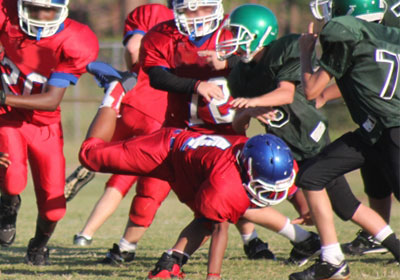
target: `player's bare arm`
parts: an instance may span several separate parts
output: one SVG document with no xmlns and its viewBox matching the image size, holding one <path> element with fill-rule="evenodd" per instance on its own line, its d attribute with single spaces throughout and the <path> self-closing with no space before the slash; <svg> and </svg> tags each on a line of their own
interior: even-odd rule
<svg viewBox="0 0 400 280">
<path fill-rule="evenodd" d="M 220 276 L 224 254 L 227 246 L 228 236 L 228 232 L 229 224 L 226 220 L 225 222 L 219 223 L 215 222 L 212 226 L 212 231 L 210 247 L 209 249 L 208 268 L 207 280 L 218 280 L 221 278 Z"/>
<path fill-rule="evenodd" d="M 139 54 L 140 44 L 143 37 L 143 35 L 139 33 L 135 33 L 134 35 L 130 37 L 126 45 L 125 50 L 125 60 L 127 67 L 127 69 L 132 69 L 133 65 L 137 64 L 139 61 Z"/>
<path fill-rule="evenodd" d="M 251 118 L 255 118 L 261 122 L 267 125 L 269 121 L 275 119 L 275 109 L 271 107 L 254 107 L 256 108 L 237 109 L 236 112 L 234 119 L 232 123 L 232 126 L 236 133 L 241 134 L 245 134 L 246 130 L 248 129 Z"/>
<path fill-rule="evenodd" d="M 316 108 L 318 109 L 324 106 L 328 101 L 340 98 L 342 97 L 341 93 L 336 83 L 335 83 L 325 88 L 327 89 L 324 89 L 320 96 L 319 96 L 315 99 L 316 103 Z"/>
<path fill-rule="evenodd" d="M 302 75 L 301 79 L 303 88 L 307 99 L 311 100 L 317 98 L 328 84 L 331 79 L 331 75 L 321 67 L 315 72 L 314 71 L 312 65 L 312 54 L 314 50 L 318 35 L 313 32 L 314 24 L 311 22 L 309 25 L 307 33 L 303 33 L 299 39 L 301 70 Z"/>
<path fill-rule="evenodd" d="M 32 110 L 55 111 L 61 102 L 65 92 L 67 88 L 61 88 L 49 85 L 47 88 L 46 92 L 40 94 L 24 95 L 6 95 L 5 102 L 4 104 L 12 107 Z"/>
<path fill-rule="evenodd" d="M 310 210 L 306 201 L 303 191 L 299 188 L 294 195 L 292 197 L 288 198 L 288 200 L 293 206 L 295 208 L 299 215 L 299 217 L 291 221 L 292 224 L 309 225 L 314 225 L 310 212 Z"/>
<path fill-rule="evenodd" d="M 250 98 L 245 98 L 241 97 L 239 98 L 235 98 L 230 104 L 235 108 L 245 108 L 261 106 L 263 107 L 270 106 L 278 106 L 292 103 L 294 98 L 295 90 L 295 84 L 289 81 L 280 81 L 276 89 L 272 91 L 256 97 Z"/>
</svg>

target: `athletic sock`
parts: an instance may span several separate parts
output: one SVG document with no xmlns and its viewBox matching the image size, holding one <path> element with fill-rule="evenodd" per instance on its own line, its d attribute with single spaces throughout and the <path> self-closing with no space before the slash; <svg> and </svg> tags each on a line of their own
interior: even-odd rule
<svg viewBox="0 0 400 280">
<path fill-rule="evenodd" d="M 310 237 L 311 233 L 298 226 L 299 225 L 294 225 L 290 223 L 290 219 L 287 219 L 285 226 L 277 233 L 287 238 L 291 241 L 295 243 L 298 243 L 303 241 Z"/>
<path fill-rule="evenodd" d="M 135 252 L 135 251 L 137 247 L 137 243 L 131 243 L 127 241 L 127 240 L 122 237 L 119 242 L 119 245 L 118 243 L 121 252 Z"/>
<path fill-rule="evenodd" d="M 322 246 L 321 249 L 321 256 L 322 260 L 335 265 L 338 265 L 345 259 L 343 254 L 339 243 L 334 243 L 336 244 L 331 244 L 327 246 Z"/>
</svg>

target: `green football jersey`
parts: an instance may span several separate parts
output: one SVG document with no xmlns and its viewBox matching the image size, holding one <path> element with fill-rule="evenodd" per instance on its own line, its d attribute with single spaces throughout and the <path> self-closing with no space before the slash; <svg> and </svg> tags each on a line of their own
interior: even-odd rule
<svg viewBox="0 0 400 280">
<path fill-rule="evenodd" d="M 386 12 L 385 12 L 383 20 L 383 24 L 387 26 L 395 27 L 400 28 L 400 0 L 386 0 L 387 6 Z"/>
<path fill-rule="evenodd" d="M 359 131 L 369 143 L 375 143 L 379 138 L 384 128 L 400 126 L 400 72 L 400 29 L 386 26 L 377 23 L 369 22 L 350 16 L 344 16 L 331 19 L 323 28 L 320 35 L 320 40 L 323 52 L 319 63 L 323 68 L 334 76 L 353 119 L 360 127 Z"/>
<path fill-rule="evenodd" d="M 274 134 L 280 137 L 288 144 L 292 151 L 295 159 L 300 161 L 315 155 L 328 143 L 329 139 L 326 119 L 315 107 L 315 103 L 306 99 L 302 90 L 298 39 L 300 35 L 294 34 L 290 34 L 272 42 L 268 47 L 261 60 L 257 63 L 253 61 L 249 63 L 239 62 L 232 70 L 228 78 L 228 84 L 231 94 L 234 98 L 239 97 L 254 97 L 262 95 L 276 89 L 280 81 L 288 81 L 293 82 L 296 86 L 296 90 L 293 103 L 288 105 L 273 107 L 278 111 L 277 120 L 270 122 L 266 127 L 267 132 Z"/>
</svg>

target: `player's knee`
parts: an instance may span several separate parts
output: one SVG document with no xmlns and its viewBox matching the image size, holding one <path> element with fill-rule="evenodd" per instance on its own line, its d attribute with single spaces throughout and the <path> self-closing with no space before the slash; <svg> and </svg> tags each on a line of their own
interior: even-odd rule
<svg viewBox="0 0 400 280">
<path fill-rule="evenodd" d="M 150 226 L 160 205 L 157 201 L 151 198 L 150 198 L 135 196 L 135 197 L 132 203 L 129 217 L 132 222 L 140 226 L 146 227 Z"/>
<path fill-rule="evenodd" d="M 65 207 L 64 209 L 53 209 L 45 212 L 41 214 L 41 217 L 45 220 L 52 222 L 56 222 L 62 219 L 64 216 L 66 212 L 66 211 Z"/>
<path fill-rule="evenodd" d="M 335 213 L 338 217 L 344 221 L 346 221 L 351 220 L 353 216 L 358 208 L 360 204 L 360 202 L 357 203 L 359 204 L 348 204 L 344 203 L 339 206 L 335 205 L 332 205 L 332 207 Z"/>
<path fill-rule="evenodd" d="M 18 172 L 14 169 L 9 169 L 7 172 L 7 176 L 0 174 L 0 183 L 2 192 L 11 196 L 13 196 L 21 194 L 25 188 L 27 184 L 27 177 L 23 175 L 21 175 L 21 172 Z"/>
<path fill-rule="evenodd" d="M 306 169 L 300 169 L 296 177 L 296 181 L 295 182 L 296 186 L 303 189 L 308 190 L 314 191 L 321 190 L 324 188 L 324 184 L 318 184 L 313 178 L 312 171 L 310 171 Z"/>
</svg>

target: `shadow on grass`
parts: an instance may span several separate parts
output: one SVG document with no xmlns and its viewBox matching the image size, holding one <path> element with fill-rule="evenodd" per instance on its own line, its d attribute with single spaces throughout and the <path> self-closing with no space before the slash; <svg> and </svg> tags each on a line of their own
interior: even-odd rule
<svg viewBox="0 0 400 280">
<path fill-rule="evenodd" d="M 17 247 L 2 248 L 0 251 L 0 270 L 2 275 L 21 275 L 18 277 L 23 277 L 23 275 L 35 275 L 39 276 L 43 274 L 50 275 L 76 275 L 79 280 L 79 275 L 94 276 L 106 276 L 131 277 L 136 274 L 143 274 L 153 269 L 158 257 L 143 256 L 139 256 L 132 262 L 119 265 L 101 264 L 100 262 L 105 256 L 106 250 L 103 248 L 70 248 L 51 246 L 50 251 L 50 265 L 46 266 L 32 266 L 24 263 L 24 258 L 26 254 L 26 247 L 21 246 Z"/>
</svg>

